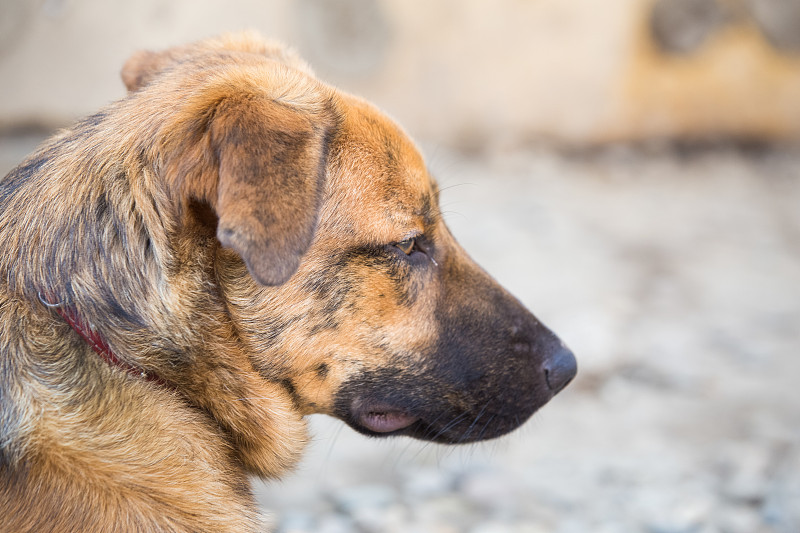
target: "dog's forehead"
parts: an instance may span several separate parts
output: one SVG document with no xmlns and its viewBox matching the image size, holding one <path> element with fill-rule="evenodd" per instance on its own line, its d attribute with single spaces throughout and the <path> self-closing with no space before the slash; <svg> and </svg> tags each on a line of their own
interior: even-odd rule
<svg viewBox="0 0 800 533">
<path fill-rule="evenodd" d="M 339 206 L 345 205 L 371 226 L 363 229 L 377 240 L 398 239 L 405 233 L 422 232 L 434 217 L 437 185 L 428 172 L 422 155 L 411 139 L 398 125 L 372 105 L 354 97 L 344 95 L 340 108 L 342 119 L 332 150 L 329 180 L 329 194 Z"/>
</svg>

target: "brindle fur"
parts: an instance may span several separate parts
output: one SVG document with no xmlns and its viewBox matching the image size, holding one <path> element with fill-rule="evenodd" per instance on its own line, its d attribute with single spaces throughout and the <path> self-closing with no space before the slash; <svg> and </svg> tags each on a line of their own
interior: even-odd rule
<svg viewBox="0 0 800 533">
<path fill-rule="evenodd" d="M 338 416 L 363 433 L 376 434 L 362 423 L 366 411 L 388 405 L 420 419 L 395 433 L 446 442 L 472 441 L 508 433 L 553 396 L 542 370 L 553 353 L 562 349 L 558 340 L 470 260 L 448 232 L 438 210 L 438 190 L 413 144 L 401 130 L 369 104 L 320 83 L 292 52 L 248 34 L 213 39 L 159 53 L 139 52 L 126 63 L 122 76 L 131 93 L 124 99 L 56 135 L 0 182 L 0 531 L 256 531 L 262 527 L 247 480 L 249 474 L 277 478 L 296 463 L 307 440 L 304 414 L 323 413 Z M 101 334 L 119 359 L 169 383 L 167 388 L 105 363 L 53 308 L 68 305 Z M 417 249 L 408 257 L 392 244 L 418 234 Z"/>
</svg>

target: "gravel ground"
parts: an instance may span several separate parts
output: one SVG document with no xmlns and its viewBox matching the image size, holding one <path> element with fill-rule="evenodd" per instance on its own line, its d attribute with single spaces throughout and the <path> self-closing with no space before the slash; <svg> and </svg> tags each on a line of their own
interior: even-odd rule
<svg viewBox="0 0 800 533">
<path fill-rule="evenodd" d="M 410 533 L 613 533 L 796 533 L 800 531 L 800 230 L 800 151 L 780 148 L 745 151 L 725 146 L 693 150 L 612 148 L 589 153 L 571 154 L 545 149 L 467 156 L 441 149 L 428 149 L 430 164 L 444 188 L 442 203 L 452 230 L 471 254 L 565 340 L 579 357 L 579 378 L 520 430 L 500 440 L 457 448 L 406 440 L 368 440 L 328 417 L 311 417 L 314 441 L 298 471 L 281 482 L 257 483 L 257 497 L 281 533 L 399 532 Z M 38 139 L 37 135 L 0 136 L 0 172 L 6 173 Z"/>
</svg>

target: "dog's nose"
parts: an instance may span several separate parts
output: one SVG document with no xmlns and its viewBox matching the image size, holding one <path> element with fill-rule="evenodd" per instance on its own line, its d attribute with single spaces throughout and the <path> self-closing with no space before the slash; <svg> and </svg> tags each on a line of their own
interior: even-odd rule
<svg viewBox="0 0 800 533">
<path fill-rule="evenodd" d="M 577 362 L 575 356 L 569 349 L 562 345 L 559 349 L 549 357 L 544 366 L 545 378 L 549 388 L 556 394 L 564 388 L 575 376 L 577 372 Z"/>
</svg>

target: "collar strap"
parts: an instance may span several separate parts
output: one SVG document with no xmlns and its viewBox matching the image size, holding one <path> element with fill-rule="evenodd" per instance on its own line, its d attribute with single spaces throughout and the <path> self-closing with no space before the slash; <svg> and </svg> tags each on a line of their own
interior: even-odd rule
<svg viewBox="0 0 800 533">
<path fill-rule="evenodd" d="M 72 329 L 78 333 L 107 364 L 125 371 L 129 374 L 133 376 L 165 387 L 169 387 L 167 383 L 156 374 L 148 374 L 145 370 L 132 365 L 121 359 L 113 352 L 107 342 L 91 325 L 86 323 L 73 307 L 66 306 L 55 304 L 51 304 L 43 300 L 43 303 L 52 308 L 69 324 Z"/>
</svg>

